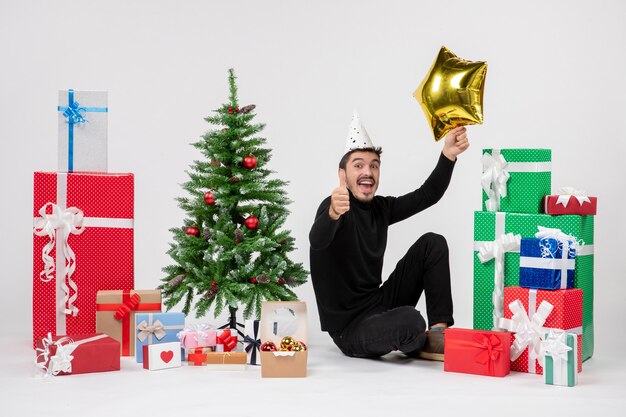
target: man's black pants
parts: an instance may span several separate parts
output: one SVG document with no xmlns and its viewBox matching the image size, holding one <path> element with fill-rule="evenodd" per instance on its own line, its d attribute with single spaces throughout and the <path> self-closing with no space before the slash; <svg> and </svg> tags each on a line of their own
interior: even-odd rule
<svg viewBox="0 0 626 417">
<path fill-rule="evenodd" d="M 411 356 L 417 355 L 422 348 L 426 339 L 425 333 L 426 325 L 424 318 L 415 307 L 422 293 L 425 293 L 427 313 L 429 324 L 442 323 L 453 324 L 453 307 L 451 294 L 448 246 L 444 237 L 433 233 L 427 233 L 418 239 L 398 263 L 386 282 L 380 288 L 380 304 L 363 316 L 352 323 L 342 331 L 331 333 L 331 337 L 344 354 L 355 357 L 378 357 L 395 350 L 399 350 Z"/>
</svg>

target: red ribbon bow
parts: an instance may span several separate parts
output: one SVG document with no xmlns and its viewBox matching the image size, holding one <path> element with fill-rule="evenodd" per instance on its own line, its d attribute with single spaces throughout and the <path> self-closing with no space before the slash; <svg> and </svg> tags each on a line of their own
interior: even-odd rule
<svg viewBox="0 0 626 417">
<path fill-rule="evenodd" d="M 492 334 L 476 334 L 473 338 L 472 346 L 473 346 L 481 350 L 474 356 L 474 361 L 482 365 L 487 365 L 489 374 L 494 375 L 494 363 L 497 361 L 504 349 L 499 338 Z"/>
<path fill-rule="evenodd" d="M 237 345 L 237 335 L 232 335 L 230 330 L 223 330 L 217 337 L 217 344 L 222 344 L 224 347 L 224 352 L 229 352 L 233 350 Z"/>
<path fill-rule="evenodd" d="M 120 321 L 126 316 L 133 310 L 136 310 L 141 300 L 140 294 L 135 293 L 127 300 L 123 302 L 114 314 L 114 318 Z"/>
</svg>

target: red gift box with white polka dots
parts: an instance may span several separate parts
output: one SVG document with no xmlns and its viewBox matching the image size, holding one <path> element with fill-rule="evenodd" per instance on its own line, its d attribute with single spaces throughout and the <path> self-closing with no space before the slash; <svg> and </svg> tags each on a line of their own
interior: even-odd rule
<svg viewBox="0 0 626 417">
<path fill-rule="evenodd" d="M 74 334 L 96 333 L 96 293 L 100 290 L 129 290 L 134 288 L 134 174 L 94 173 L 77 172 L 73 173 L 34 172 L 33 285 L 33 347 L 36 340 L 48 334 Z"/>
<path fill-rule="evenodd" d="M 510 320 L 513 314 L 508 305 L 516 300 L 520 300 L 527 314 L 529 310 L 529 300 L 535 298 L 535 307 L 531 310 L 536 311 L 543 300 L 552 304 L 553 308 L 542 327 L 547 328 L 564 330 L 570 333 L 574 333 L 578 335 L 578 346 L 582 346 L 582 313 L 583 291 L 579 289 L 549 290 L 536 290 L 514 286 L 504 288 L 504 317 Z M 515 361 L 511 362 L 511 370 L 522 372 L 529 372 L 529 365 L 528 348 L 527 347 L 521 355 Z M 582 372 L 582 349 L 578 349 L 578 372 Z M 535 360 L 535 373 L 543 375 L 543 369 L 538 360 Z M 532 290 L 534 295 L 529 297 Z"/>
</svg>

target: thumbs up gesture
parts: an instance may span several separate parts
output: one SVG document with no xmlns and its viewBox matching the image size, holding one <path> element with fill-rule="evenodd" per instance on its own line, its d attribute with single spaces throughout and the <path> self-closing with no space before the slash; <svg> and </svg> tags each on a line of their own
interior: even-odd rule
<svg viewBox="0 0 626 417">
<path fill-rule="evenodd" d="M 331 200 L 329 210 L 329 216 L 334 220 L 338 220 L 340 216 L 349 211 L 350 207 L 349 195 L 348 191 L 346 178 L 346 174 L 344 169 L 339 169 L 339 186 L 333 190 L 331 196 Z"/>
</svg>

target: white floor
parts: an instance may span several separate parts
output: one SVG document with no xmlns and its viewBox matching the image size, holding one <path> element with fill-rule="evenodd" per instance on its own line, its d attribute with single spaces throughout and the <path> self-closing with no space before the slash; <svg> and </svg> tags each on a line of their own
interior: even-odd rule
<svg viewBox="0 0 626 417">
<path fill-rule="evenodd" d="M 296 379 L 262 379 L 259 368 L 249 366 L 246 371 L 212 371 L 199 367 L 188 367 L 159 371 L 145 371 L 130 358 L 123 358 L 121 372 L 77 375 L 44 379 L 38 376 L 32 363 L 34 356 L 27 337 L 4 336 L 0 341 L 0 416 L 117 416 L 127 416 L 139 413 L 145 416 L 253 416 L 257 417 L 326 416 L 393 416 L 418 415 L 432 411 L 442 416 L 454 415 L 473 416 L 497 415 L 504 416 L 546 416 L 548 410 L 559 416 L 624 416 L 626 408 L 626 367 L 622 357 L 595 357 L 586 362 L 578 386 L 571 388 L 544 385 L 540 376 L 513 372 L 506 378 L 493 378 L 443 372 L 442 363 L 408 359 L 399 354 L 391 354 L 380 360 L 351 359 L 342 355 L 328 340 L 309 347 L 309 377 Z"/>
</svg>

